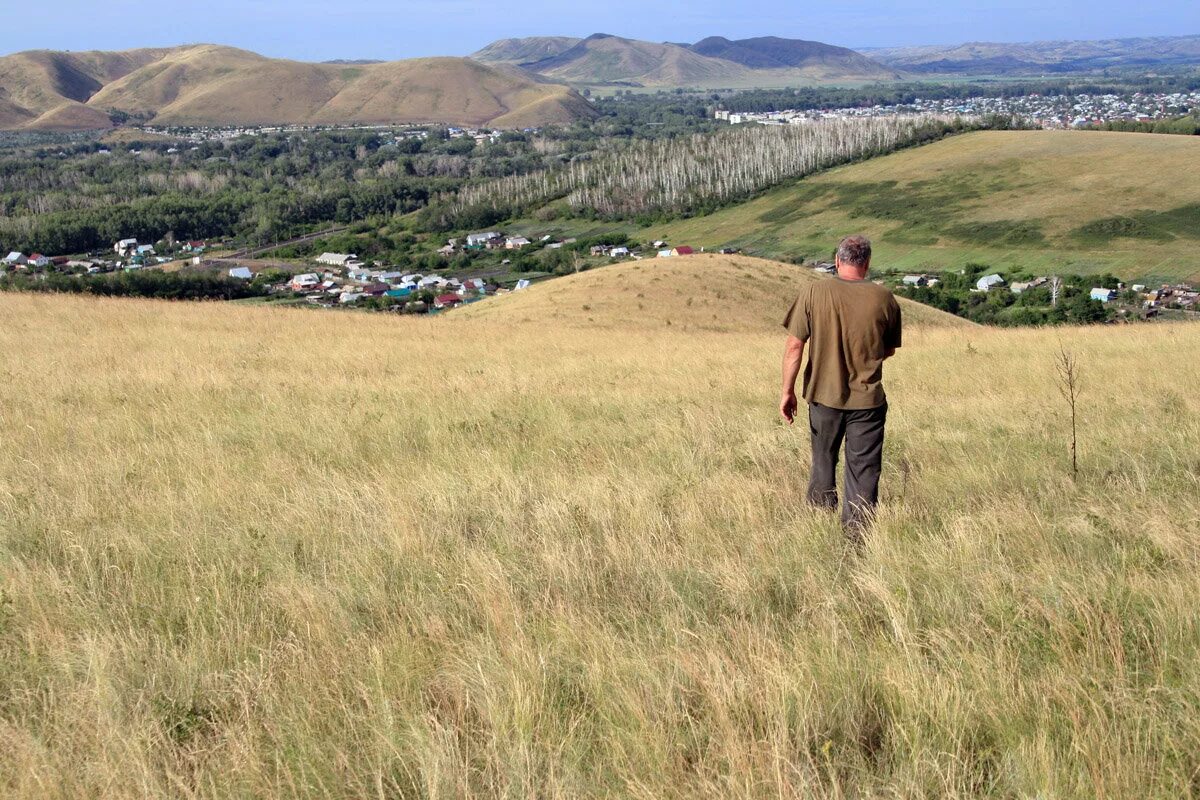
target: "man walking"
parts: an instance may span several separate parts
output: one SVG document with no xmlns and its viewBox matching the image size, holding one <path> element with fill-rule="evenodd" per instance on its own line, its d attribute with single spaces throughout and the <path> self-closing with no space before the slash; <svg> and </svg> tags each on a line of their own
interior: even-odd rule
<svg viewBox="0 0 1200 800">
<path fill-rule="evenodd" d="M 883 364 L 901 345 L 901 310 L 890 290 L 866 280 L 871 258 L 871 242 L 863 236 L 850 236 L 840 243 L 836 258 L 837 278 L 805 284 L 783 323 L 789 334 L 783 361 L 783 387 L 779 413 L 791 424 L 797 413 L 796 383 L 806 347 L 810 355 L 804 372 L 803 395 L 808 404 L 812 449 L 812 465 L 807 501 L 819 507 L 834 510 L 838 504 L 835 473 L 843 440 L 845 444 L 843 527 L 855 537 L 865 532 L 877 502 L 886 419 L 888 407 L 882 383 Z"/>
</svg>

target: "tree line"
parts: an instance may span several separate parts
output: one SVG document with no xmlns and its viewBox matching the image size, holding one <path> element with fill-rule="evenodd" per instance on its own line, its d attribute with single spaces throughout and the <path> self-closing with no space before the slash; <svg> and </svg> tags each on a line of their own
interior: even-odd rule
<svg viewBox="0 0 1200 800">
<path fill-rule="evenodd" d="M 725 127 L 715 132 L 661 140 L 640 140 L 553 169 L 467 186 L 424 212 L 425 226 L 436 231 L 486 226 L 561 199 L 564 209 L 574 215 L 619 219 L 704 213 L 788 180 L 798 178 L 829 167 L 919 144 L 980 125 L 949 117 L 867 118 L 824 120 L 802 125 Z"/>
</svg>

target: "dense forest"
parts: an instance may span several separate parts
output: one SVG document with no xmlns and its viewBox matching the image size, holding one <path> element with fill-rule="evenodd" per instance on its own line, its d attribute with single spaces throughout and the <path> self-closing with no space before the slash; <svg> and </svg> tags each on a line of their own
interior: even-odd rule
<svg viewBox="0 0 1200 800">
<path fill-rule="evenodd" d="M 209 273 L 176 273 L 151 270 L 141 270 L 94 276 L 84 276 L 52 273 L 36 275 L 9 274 L 0 276 L 0 291 L 15 291 L 88 294 L 103 296 L 149 298 L 167 300 L 232 300 L 267 295 L 267 281 L 243 281 Z"/>
</svg>

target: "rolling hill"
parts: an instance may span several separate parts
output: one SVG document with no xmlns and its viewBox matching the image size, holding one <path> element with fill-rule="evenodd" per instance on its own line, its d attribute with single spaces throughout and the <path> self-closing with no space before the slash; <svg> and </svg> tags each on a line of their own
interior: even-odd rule
<svg viewBox="0 0 1200 800">
<path fill-rule="evenodd" d="M 537 36 L 497 40 L 471 55 L 473 59 L 489 63 L 506 63 L 516 65 L 528 64 L 557 56 L 581 43 L 583 39 L 572 37 L 548 36 Z"/>
<path fill-rule="evenodd" d="M 775 333 L 800 284 L 823 279 L 809 269 L 758 258 L 713 254 L 697 254 L 669 259 L 650 259 L 607 266 L 538 284 L 521 291 L 464 307 L 454 315 L 510 324 L 535 321 L 575 328 L 614 328 L 624 330 L 677 330 L 729 333 Z M 977 327 L 972 323 L 921 304 L 901 299 L 906 322 L 919 327 Z"/>
<path fill-rule="evenodd" d="M 661 87 L 699 87 L 770 86 L 819 82 L 889 80 L 899 76 L 893 71 L 851 50 L 813 42 L 766 37 L 734 41 L 715 36 L 693 45 L 639 41 L 605 34 L 596 34 L 582 40 L 546 37 L 500 40 L 471 56 L 482 61 L 515 64 L 541 75 L 575 85 L 619 85 Z"/>
<path fill-rule="evenodd" d="M 0 58 L 0 129 L 86 129 L 110 127 L 113 113 L 156 124 L 207 125 L 384 123 L 435 122 L 502 127 L 524 127 L 571 121 L 594 114 L 588 102 L 566 87 L 542 81 L 510 66 L 491 66 L 460 58 L 434 58 L 352 65 L 308 63 L 268 58 L 246 51 L 211 44 L 166 49 L 129 51 L 122 53 L 61 53 L 37 51 Z"/>
<path fill-rule="evenodd" d="M 1200 406 L 1194 324 L 1012 330 L 912 325 L 885 374 L 890 405 L 879 518 L 861 549 L 847 544 L 834 517 L 805 505 L 809 431 L 777 420 L 781 312 L 795 289 L 790 272 L 760 288 L 740 272 L 774 274 L 763 262 L 687 260 L 601 270 L 429 319 L 202 303 L 197 304 L 0 293 L 0 609 L 0 795 L 9 798 L 354 798 L 369 797 L 724 798 L 798 797 L 1081 798 L 1189 797 L 1195 787 L 1200 696 L 1200 484 Z M 1071 479 L 1066 410 L 1055 383 L 1053 354 L 1066 345 L 1085 370 L 1078 479 Z M 675 324 L 704 299 L 719 300 L 726 333 Z M 671 311 L 673 324 L 635 324 L 638 303 Z M 745 280 L 747 294 L 715 295 L 728 278 Z"/>
<path fill-rule="evenodd" d="M 691 51 L 705 56 L 731 61 L 756 70 L 798 70 L 806 74 L 832 80 L 853 76 L 860 78 L 874 77 L 881 80 L 897 79 L 899 75 L 881 68 L 879 63 L 852 50 L 819 42 L 771 37 L 759 37 L 733 41 L 723 37 L 709 37 L 688 47 Z"/>
<path fill-rule="evenodd" d="M 1200 64 L 1200 35 L 1155 37 L 1089 41 L 1051 41 L 1024 43 L 998 43 L 976 42 L 946 46 L 927 46 L 871 49 L 862 51 L 866 55 L 895 69 L 912 73 L 982 75 L 1033 74 L 1083 72 L 1122 67 L 1143 67 Z"/>
<path fill-rule="evenodd" d="M 862 232 L 874 239 L 877 266 L 911 270 L 958 268 L 971 261 L 1005 269 L 1059 270 L 1083 274 L 1110 272 L 1133 279 L 1200 281 L 1200 184 L 1179 177 L 1200 172 L 1200 137 L 1071 131 L 998 131 L 972 133 L 835 169 L 779 187 L 749 201 L 708 215 L 640 228 L 628 223 L 581 222 L 555 231 L 560 235 L 590 236 L 617 229 L 643 240 L 655 238 L 712 250 L 733 246 L 753 255 L 790 260 L 801 257 L 826 260 L 840 236 Z M 532 223 L 514 229 L 534 233 L 546 227 Z"/>
</svg>

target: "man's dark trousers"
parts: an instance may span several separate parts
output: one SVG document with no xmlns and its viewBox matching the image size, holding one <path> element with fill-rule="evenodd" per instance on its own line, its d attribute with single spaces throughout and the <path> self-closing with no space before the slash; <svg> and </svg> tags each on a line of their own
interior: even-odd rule
<svg viewBox="0 0 1200 800">
<path fill-rule="evenodd" d="M 881 472 L 887 405 L 865 410 L 844 410 L 810 403 L 809 412 L 812 452 L 812 466 L 807 501 L 819 507 L 834 510 L 839 505 L 835 477 L 840 451 L 845 440 L 846 460 L 844 474 L 845 497 L 842 509 L 842 524 L 848 529 L 861 530 L 868 525 L 878 499 L 878 486 Z"/>
</svg>

